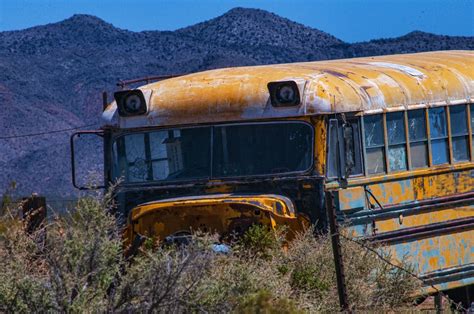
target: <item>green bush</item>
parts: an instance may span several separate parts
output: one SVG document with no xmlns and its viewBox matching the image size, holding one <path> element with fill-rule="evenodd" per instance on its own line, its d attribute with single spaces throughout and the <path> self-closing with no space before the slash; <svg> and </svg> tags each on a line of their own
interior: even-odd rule
<svg viewBox="0 0 474 314">
<path fill-rule="evenodd" d="M 255 254 L 261 257 L 268 257 L 272 255 L 275 251 L 280 249 L 283 243 L 283 236 L 284 234 L 282 230 L 275 231 L 269 227 L 262 225 L 256 224 L 251 226 L 250 226 L 248 230 L 244 233 L 239 241 L 238 241 L 236 249 L 241 249 Z"/>
<path fill-rule="evenodd" d="M 296 266 L 292 273 L 291 280 L 291 284 L 294 288 L 308 291 L 312 291 L 316 290 L 318 291 L 325 292 L 329 290 L 329 285 L 327 282 L 321 281 L 319 271 L 317 268 L 312 265 L 311 266 L 307 266 L 301 265 L 303 266 Z"/>
</svg>

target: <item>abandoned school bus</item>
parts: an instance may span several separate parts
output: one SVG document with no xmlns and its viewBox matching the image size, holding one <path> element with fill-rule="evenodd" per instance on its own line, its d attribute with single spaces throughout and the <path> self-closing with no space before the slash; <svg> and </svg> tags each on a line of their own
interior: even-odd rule
<svg viewBox="0 0 474 314">
<path fill-rule="evenodd" d="M 474 103 L 474 51 L 447 51 L 328 61 L 219 69 L 167 79 L 129 90 L 119 90 L 102 114 L 105 122 L 101 131 L 104 141 L 106 183 L 122 178 L 117 194 L 118 210 L 127 220 L 127 236 L 130 242 L 138 236 L 153 236 L 164 240 L 187 235 L 193 230 L 219 232 L 224 237 L 232 233 L 242 233 L 251 225 L 257 223 L 273 226 L 286 225 L 290 231 L 300 230 L 312 222 L 319 228 L 326 228 L 325 192 L 332 190 L 339 219 L 346 220 L 355 236 L 381 243 L 399 260 L 410 259 L 428 289 L 450 290 L 467 297 L 474 282 Z"/>
</svg>

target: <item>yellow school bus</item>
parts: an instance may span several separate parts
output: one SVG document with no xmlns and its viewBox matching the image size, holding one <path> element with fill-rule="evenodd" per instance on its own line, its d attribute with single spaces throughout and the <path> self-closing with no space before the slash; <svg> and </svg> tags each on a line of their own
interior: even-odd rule
<svg viewBox="0 0 474 314">
<path fill-rule="evenodd" d="M 240 234 L 256 223 L 276 227 L 284 224 L 292 233 L 312 224 L 321 229 L 326 229 L 325 192 L 332 191 L 338 218 L 348 223 L 354 236 L 380 243 L 398 260 L 409 259 L 425 283 L 426 290 L 433 292 L 434 287 L 468 303 L 474 292 L 474 147 L 474 51 L 444 51 L 424 53 L 314 62 L 218 69 L 166 79 L 136 88 L 118 91 L 103 113 L 104 124 L 100 133 L 104 140 L 105 182 L 111 182 L 123 178 L 117 188 L 118 213 L 126 220 L 126 236 L 130 244 L 138 237 L 154 237 L 164 241 L 178 239 L 198 230 L 220 233 L 223 239 L 234 234 Z"/>
</svg>

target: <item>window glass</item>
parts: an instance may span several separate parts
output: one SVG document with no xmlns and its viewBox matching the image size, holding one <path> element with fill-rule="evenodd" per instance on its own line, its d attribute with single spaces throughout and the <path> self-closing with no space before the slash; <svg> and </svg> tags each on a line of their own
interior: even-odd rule
<svg viewBox="0 0 474 314">
<path fill-rule="evenodd" d="M 464 161 L 470 160 L 469 159 L 469 148 L 467 135 L 462 137 L 453 137 L 452 141 L 453 149 L 453 157 L 455 162 Z"/>
<path fill-rule="evenodd" d="M 145 147 L 144 134 L 132 134 L 130 135 L 125 137 L 125 145 L 127 149 L 126 159 L 128 163 L 132 163 L 136 162 L 140 159 L 143 159 L 145 156 Z"/>
<path fill-rule="evenodd" d="M 431 139 L 432 155 L 432 160 L 434 165 L 444 164 L 449 162 L 449 158 L 448 149 L 449 149 L 448 142 L 446 124 L 446 113 L 444 107 L 438 107 L 429 109 L 429 118 Z"/>
<path fill-rule="evenodd" d="M 387 127 L 387 132 L 389 145 L 405 143 L 406 142 L 405 135 L 404 116 L 404 112 L 395 112 L 393 113 L 389 113 L 386 115 Z"/>
<path fill-rule="evenodd" d="M 375 147 L 379 146 L 384 145 L 384 141 L 383 126 L 382 117 L 381 113 L 376 115 L 370 115 L 364 117 L 364 123 L 365 139 L 366 147 Z"/>
<path fill-rule="evenodd" d="M 453 136 L 460 135 L 467 135 L 468 133 L 467 117 L 466 106 L 464 105 L 460 105 L 456 106 L 451 106 L 450 109 L 451 128 L 451 132 Z"/>
<path fill-rule="evenodd" d="M 471 124 L 471 130 L 474 135 L 474 104 L 471 104 L 470 107 Z"/>
<path fill-rule="evenodd" d="M 408 112 L 408 119 L 409 137 L 410 141 L 425 140 L 426 138 L 426 128 L 425 113 L 424 109 L 419 109 L 417 110 L 413 110 Z"/>
<path fill-rule="evenodd" d="M 455 162 L 464 161 L 469 160 L 469 141 L 468 134 L 467 107 L 464 105 L 459 105 L 457 106 L 450 106 L 450 120 L 452 140 L 453 154 L 453 158 Z"/>
<path fill-rule="evenodd" d="M 179 130 L 169 130 L 144 133 L 129 134 L 117 139 L 118 152 L 116 157 L 119 161 L 118 163 L 119 171 L 115 171 L 116 176 L 123 176 L 126 182 L 139 182 L 159 180 L 168 180 L 198 178 L 208 177 L 210 174 L 210 128 L 190 128 Z"/>
<path fill-rule="evenodd" d="M 443 140 L 433 140 L 431 144 L 432 150 L 432 160 L 434 165 L 445 164 L 443 163 L 448 163 L 448 148 L 447 141 Z"/>
<path fill-rule="evenodd" d="M 154 143 L 154 145 L 150 145 L 153 171 L 153 180 L 160 180 L 166 178 L 169 174 L 178 170 L 177 168 L 179 167 L 176 162 L 172 163 L 168 163 L 168 153 L 171 157 L 170 145 L 166 145 L 165 142 L 172 142 L 168 138 L 171 134 L 168 132 L 153 132 L 149 134 L 150 139 L 150 143 Z M 175 166 L 176 169 L 170 169 L 170 166 Z M 182 164 L 182 159 L 179 159 L 179 163 Z M 179 135 L 175 141 L 179 141 Z M 175 154 L 175 159 L 177 155 L 179 154 Z M 174 136 L 174 134 L 171 135 Z"/>
<path fill-rule="evenodd" d="M 213 160 L 213 176 L 218 177 L 240 176 L 270 174 L 300 171 L 308 169 L 312 163 L 312 129 L 309 125 L 301 123 L 276 123 L 272 124 L 242 125 L 214 127 Z"/>
<path fill-rule="evenodd" d="M 302 123 L 270 123 L 268 124 L 252 124 L 224 126 L 187 128 L 140 133 L 129 134 L 119 137 L 113 144 L 114 163 L 115 167 L 114 172 L 115 177 L 124 177 L 126 182 L 165 181 L 194 179 L 215 177 L 244 176 L 282 173 L 307 170 L 312 164 L 313 144 L 313 132 L 310 125 Z"/>
<path fill-rule="evenodd" d="M 396 112 L 392 113 L 389 113 L 386 115 L 387 127 L 388 145 L 389 143 L 388 154 L 390 171 L 398 171 L 407 169 L 406 144 L 404 112 Z"/>
<path fill-rule="evenodd" d="M 374 115 L 369 115 L 364 117 L 364 129 L 366 148 L 366 152 L 367 162 L 366 162 L 368 174 L 373 174 L 382 173 L 386 172 L 385 163 L 385 152 L 384 141 L 383 122 L 381 113 Z"/>
<path fill-rule="evenodd" d="M 411 165 L 413 169 L 426 167 L 428 164 L 428 159 L 427 146 L 426 142 L 418 142 L 414 143 L 410 143 L 411 155 Z"/>
<path fill-rule="evenodd" d="M 443 107 L 438 107 L 436 108 L 431 108 L 429 111 L 430 131 L 432 140 L 433 139 L 446 137 L 447 135 L 446 123 L 446 119 L 445 108 Z"/>
<path fill-rule="evenodd" d="M 411 154 L 411 166 L 413 169 L 427 167 L 428 165 L 428 148 L 426 128 L 426 124 L 425 109 L 409 110 L 408 113 L 408 121 L 409 137 Z"/>
<path fill-rule="evenodd" d="M 384 173 L 385 171 L 385 165 L 384 148 L 371 148 L 373 149 L 368 149 L 366 153 L 367 160 L 366 165 L 367 163 L 368 172 L 369 174 Z"/>
<path fill-rule="evenodd" d="M 127 149 L 125 158 L 127 167 L 127 177 L 128 181 L 133 182 L 141 181 L 146 180 L 147 173 L 147 169 L 145 161 L 145 145 L 144 134 L 135 134 L 125 137 L 124 145 Z"/>
<path fill-rule="evenodd" d="M 167 145 L 168 157 L 170 168 L 175 171 L 170 173 L 166 179 L 179 179 L 198 178 L 209 177 L 211 165 L 210 163 L 211 145 L 210 141 L 211 135 L 211 128 L 205 127 L 193 128 L 182 129 L 178 141 L 170 136 L 170 131 L 168 138 L 163 141 L 163 145 Z"/>
<path fill-rule="evenodd" d="M 390 171 L 397 171 L 406 170 L 407 168 L 406 153 L 406 149 L 405 145 L 396 145 L 398 146 L 389 147 L 389 159 Z"/>
</svg>

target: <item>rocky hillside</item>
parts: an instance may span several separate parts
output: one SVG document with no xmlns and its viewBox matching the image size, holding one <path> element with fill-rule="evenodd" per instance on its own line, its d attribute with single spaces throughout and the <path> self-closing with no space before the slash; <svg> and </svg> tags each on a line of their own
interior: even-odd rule
<svg viewBox="0 0 474 314">
<path fill-rule="evenodd" d="M 224 15 L 209 21 L 197 24 L 177 31 L 177 33 L 204 42 L 219 46 L 225 49 L 235 50 L 239 51 L 263 64 L 268 63 L 288 62 L 304 60 L 317 60 L 339 58 L 344 56 L 344 52 L 340 48 L 342 41 L 327 33 L 294 22 L 263 10 L 235 8 Z"/>
<path fill-rule="evenodd" d="M 372 40 L 368 42 L 356 43 L 349 46 L 346 51 L 347 51 L 346 56 L 364 56 L 379 55 L 417 52 L 426 51 L 449 50 L 463 49 L 464 50 L 474 50 L 474 38 L 472 37 L 437 35 L 419 31 L 413 31 L 403 36 L 395 38 L 382 39 Z"/>
<path fill-rule="evenodd" d="M 101 104 L 100 93 L 105 90 L 112 92 L 118 79 L 127 79 L 149 75 L 191 72 L 220 67 L 329 59 L 348 57 L 449 49 L 474 49 L 474 37 L 453 37 L 414 32 L 398 38 L 374 40 L 369 42 L 348 44 L 322 31 L 305 26 L 262 10 L 236 8 L 217 18 L 172 32 L 155 31 L 135 32 L 119 29 L 93 16 L 77 15 L 61 22 L 17 31 L 0 32 L 0 194 L 11 180 L 17 181 L 19 194 L 35 192 L 56 196 L 74 193 L 70 181 L 68 137 L 71 131 L 27 137 L 14 137 L 20 135 L 67 129 L 84 126 L 91 128 L 98 127 Z M 100 171 L 101 156 L 97 148 L 99 143 L 90 143 L 86 154 L 78 157 L 84 163 Z"/>
</svg>

